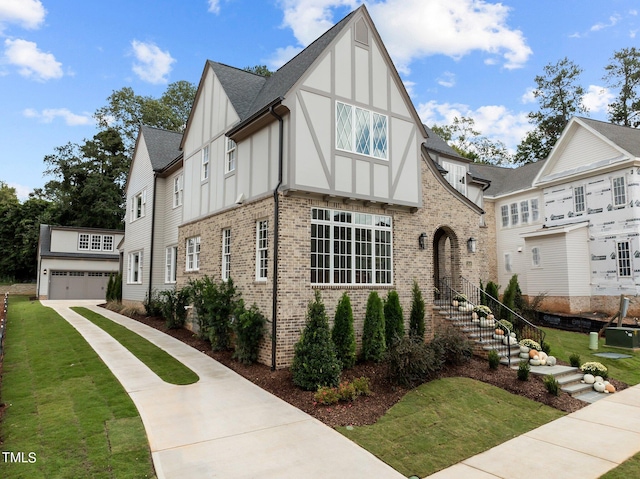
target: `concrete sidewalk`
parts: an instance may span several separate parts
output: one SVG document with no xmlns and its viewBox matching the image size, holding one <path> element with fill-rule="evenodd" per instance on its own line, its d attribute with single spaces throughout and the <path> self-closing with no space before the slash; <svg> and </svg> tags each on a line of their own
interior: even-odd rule
<svg viewBox="0 0 640 479">
<path fill-rule="evenodd" d="M 42 301 L 43 305 L 51 307 L 75 327 L 99 355 L 128 392 L 137 407 L 147 433 L 158 479 L 185 478 L 338 478 L 397 479 L 403 476 L 368 452 L 319 421 L 267 392 L 200 352 L 167 335 L 136 321 L 96 306 L 97 301 Z M 174 356 L 197 374 L 200 379 L 197 383 L 185 386 L 167 384 L 103 330 L 71 310 L 70 306 L 84 306 L 134 331 Z"/>
</svg>

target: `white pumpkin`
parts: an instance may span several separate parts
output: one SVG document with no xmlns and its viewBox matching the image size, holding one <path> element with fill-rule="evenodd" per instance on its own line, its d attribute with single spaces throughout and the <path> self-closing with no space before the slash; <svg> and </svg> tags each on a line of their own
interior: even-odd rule
<svg viewBox="0 0 640 479">
<path fill-rule="evenodd" d="M 453 300 L 452 302 L 452 306 L 457 308 L 459 306 L 459 302 L 457 300 Z"/>
<path fill-rule="evenodd" d="M 477 312 L 473 311 L 472 314 L 472 318 L 473 320 L 477 320 L 478 319 L 478 315 Z"/>
<path fill-rule="evenodd" d="M 595 379 L 593 375 L 589 374 L 585 374 L 583 378 L 584 383 L 587 384 L 593 384 L 595 383 Z"/>
<path fill-rule="evenodd" d="M 606 387 L 605 386 L 603 382 L 595 382 L 593 385 L 594 390 L 598 392 L 604 392 Z"/>
<path fill-rule="evenodd" d="M 494 320 L 495 316 L 491 313 L 487 315 L 487 319 L 492 320 Z"/>
<path fill-rule="evenodd" d="M 512 337 L 508 336 L 505 336 L 503 339 L 503 344 L 506 345 L 513 345 L 517 343 L 516 339 Z"/>
<path fill-rule="evenodd" d="M 530 349 L 531 348 L 529 348 L 525 346 L 520 346 L 520 353 L 526 353 L 528 354 Z"/>
<path fill-rule="evenodd" d="M 539 359 L 544 360 L 546 360 L 548 356 L 545 352 L 541 351 L 537 354 L 539 355 Z"/>
<path fill-rule="evenodd" d="M 461 312 L 465 312 L 466 310 L 466 305 L 463 304 L 458 307 L 458 310 Z"/>
<path fill-rule="evenodd" d="M 516 334 L 515 332 L 511 332 L 510 335 L 511 337 L 516 338 Z"/>
<path fill-rule="evenodd" d="M 548 356 L 547 361 L 547 365 L 550 366 L 555 366 L 557 363 L 557 359 L 553 356 Z"/>
<path fill-rule="evenodd" d="M 535 357 L 535 358 L 529 360 L 530 365 L 535 366 L 539 366 L 540 364 L 540 360 Z"/>
<path fill-rule="evenodd" d="M 604 383 L 604 379 L 600 376 L 599 375 L 594 377 L 595 381 L 596 382 L 600 382 Z"/>
<path fill-rule="evenodd" d="M 547 364 L 546 359 L 541 359 L 540 361 L 540 365 L 543 366 L 545 366 Z"/>
<path fill-rule="evenodd" d="M 525 359 L 526 360 L 530 359 L 528 353 L 520 353 L 519 356 L 521 359 Z"/>
<path fill-rule="evenodd" d="M 468 303 L 467 306 L 467 310 L 468 312 L 473 311 L 474 307 L 474 305 L 470 303 Z"/>
</svg>

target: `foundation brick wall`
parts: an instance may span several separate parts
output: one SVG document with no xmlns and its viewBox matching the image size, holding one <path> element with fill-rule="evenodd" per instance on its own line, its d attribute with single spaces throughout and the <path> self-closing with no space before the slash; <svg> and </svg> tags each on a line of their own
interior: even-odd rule
<svg viewBox="0 0 640 479">
<path fill-rule="evenodd" d="M 426 340 L 432 338 L 441 320 L 433 315 L 432 307 L 434 296 L 434 237 L 439 228 L 446 230 L 450 239 L 449 264 L 454 273 L 461 274 L 476 284 L 487 254 L 482 252 L 486 246 L 479 224 L 479 214 L 455 196 L 435 178 L 433 171 L 422 161 L 423 207 L 412 213 L 406 209 L 384 209 L 379 205 L 364 206 L 361 202 L 346 204 L 341 201 L 333 202 L 311 197 L 280 195 L 280 213 L 276 367 L 281 368 L 291 365 L 295 345 L 304 327 L 308 303 L 313 299 L 315 289 L 320 289 L 331 326 L 338 301 L 345 290 L 349 294 L 353 310 L 357 344 L 360 348 L 367 299 L 370 292 L 375 289 L 383 299 L 391 289 L 397 289 L 404 314 L 407 331 L 411 304 L 411 291 L 414 279 L 418 283 L 425 301 Z M 222 229 L 231 228 L 231 276 L 248 307 L 255 302 L 268 320 L 272 318 L 273 230 L 273 197 L 266 197 L 181 226 L 179 231 L 177 288 L 184 286 L 190 278 L 198 278 L 207 275 L 216 281 L 221 279 Z M 393 229 L 393 286 L 312 285 L 310 281 L 310 239 L 312 207 L 318 207 L 392 216 Z M 269 219 L 269 257 L 267 282 L 255 282 L 256 220 Z M 200 268 L 197 272 L 184 271 L 186 239 L 197 235 L 201 237 Z M 266 336 L 260 348 L 259 362 L 271 365 L 271 338 Z M 466 240 L 472 236 L 478 239 L 478 253 L 467 253 Z M 422 232 L 427 234 L 424 250 L 419 249 L 418 238 Z"/>
</svg>

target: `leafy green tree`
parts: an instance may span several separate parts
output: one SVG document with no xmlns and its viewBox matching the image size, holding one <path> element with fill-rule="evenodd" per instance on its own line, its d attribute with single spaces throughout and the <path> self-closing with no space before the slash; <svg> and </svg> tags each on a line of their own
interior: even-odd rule
<svg viewBox="0 0 640 479">
<path fill-rule="evenodd" d="M 584 89 L 579 83 L 580 77 L 583 70 L 576 64 L 566 57 L 554 64 L 549 64 L 544 67 L 544 73 L 535 77 L 537 88 L 532 92 L 539 105 L 539 110 L 528 114 L 530 123 L 534 126 L 534 130 L 529 133 L 518 147 L 515 157 L 515 162 L 521 164 L 531 163 L 547 157 L 571 117 L 587 112 L 587 108 L 583 105 Z"/>
<path fill-rule="evenodd" d="M 320 387 L 325 386 L 334 387 L 339 384 L 341 372 L 341 364 L 337 357 L 335 346 L 332 341 L 327 316 L 320 292 L 316 290 L 314 300 L 309 303 L 307 314 L 307 322 L 299 341 L 295 345 L 293 362 L 291 368 L 294 384 L 306 390 L 316 390 Z"/>
<path fill-rule="evenodd" d="M 184 81 L 169 84 L 164 94 L 158 99 L 148 96 L 136 95 L 133 89 L 129 87 L 125 87 L 112 93 L 107 99 L 108 104 L 98 109 L 94 115 L 101 129 L 114 128 L 121 135 L 127 154 L 132 155 L 139 128 L 142 124 L 168 130 L 182 132 L 185 127 L 194 101 L 197 88 L 191 83 Z"/>
<path fill-rule="evenodd" d="M 248 66 L 243 69 L 243 70 L 265 77 L 269 77 L 273 74 L 272 70 L 271 72 L 266 65 L 257 65 L 253 66 Z"/>
<path fill-rule="evenodd" d="M 616 98 L 613 103 L 608 105 L 608 116 L 610 122 L 630 127 L 637 128 L 640 124 L 640 50 L 634 47 L 622 49 L 614 52 L 609 64 L 605 66 L 606 75 L 602 78 L 607 82 L 607 87 L 618 90 Z"/>
<path fill-rule="evenodd" d="M 352 308 L 348 294 L 344 292 L 336 308 L 332 333 L 332 340 L 335 345 L 338 359 L 341 361 L 343 369 L 348 369 L 354 366 L 356 359 L 356 346 Z"/>
<path fill-rule="evenodd" d="M 362 360 L 380 362 L 383 358 L 386 350 L 385 329 L 385 319 L 382 301 L 377 292 L 373 291 L 369 294 L 366 310 L 363 328 L 362 343 Z"/>
<path fill-rule="evenodd" d="M 404 336 L 404 325 L 403 312 L 397 291 L 391 290 L 388 294 L 384 306 L 385 332 L 385 339 L 387 347 L 391 347 L 394 342 L 400 339 Z"/>
<path fill-rule="evenodd" d="M 414 279 L 412 290 L 412 302 L 410 316 L 410 326 L 409 335 L 412 340 L 423 342 L 425 334 L 425 304 L 418 284 Z"/>
</svg>

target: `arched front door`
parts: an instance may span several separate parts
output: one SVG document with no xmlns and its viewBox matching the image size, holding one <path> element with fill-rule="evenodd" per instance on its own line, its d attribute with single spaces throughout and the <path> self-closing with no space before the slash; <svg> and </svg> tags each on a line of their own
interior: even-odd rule
<svg viewBox="0 0 640 479">
<path fill-rule="evenodd" d="M 448 282 L 449 285 L 455 289 L 458 285 L 459 280 L 461 274 L 460 267 L 460 260 L 459 241 L 457 235 L 450 227 L 444 226 L 437 229 L 434 235 L 433 241 L 434 269 L 434 284 L 436 288 L 436 295 L 435 299 L 439 299 L 439 292 L 443 281 Z"/>
</svg>

